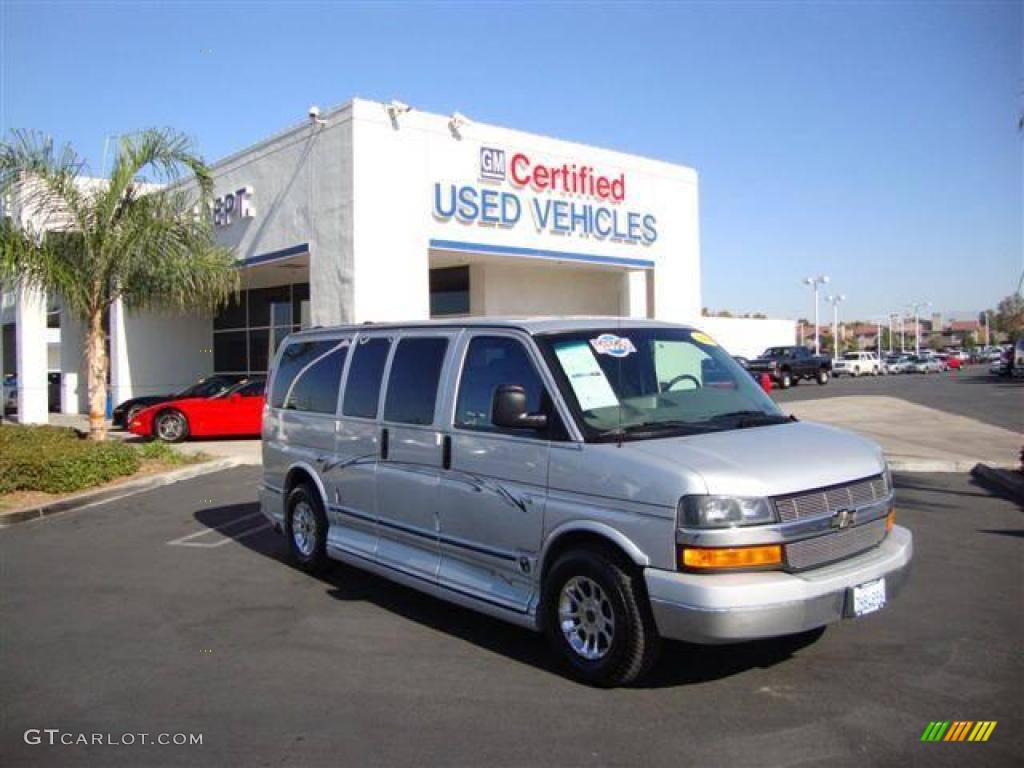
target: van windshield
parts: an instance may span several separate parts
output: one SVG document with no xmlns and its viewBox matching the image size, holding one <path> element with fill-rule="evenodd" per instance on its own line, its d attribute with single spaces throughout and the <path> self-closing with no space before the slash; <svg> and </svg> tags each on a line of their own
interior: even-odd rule
<svg viewBox="0 0 1024 768">
<path fill-rule="evenodd" d="M 679 328 L 610 328 L 541 336 L 537 339 L 587 440 L 643 439 L 780 424 L 789 420 L 743 368 L 705 333 Z"/>
</svg>

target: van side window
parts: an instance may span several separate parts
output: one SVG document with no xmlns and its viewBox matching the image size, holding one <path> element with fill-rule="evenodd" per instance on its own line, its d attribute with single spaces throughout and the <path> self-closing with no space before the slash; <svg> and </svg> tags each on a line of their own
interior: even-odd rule
<svg viewBox="0 0 1024 768">
<path fill-rule="evenodd" d="M 328 414 L 336 413 L 341 374 L 348 350 L 347 342 L 340 346 L 335 346 L 340 342 L 332 341 L 327 344 L 329 349 L 316 356 L 300 370 L 296 379 L 285 396 L 284 409 L 290 410 Z"/>
<path fill-rule="evenodd" d="M 342 411 L 344 415 L 365 418 L 376 418 L 381 384 L 391 342 L 389 338 L 380 337 L 362 338 L 355 347 L 345 388 Z"/>
<path fill-rule="evenodd" d="M 526 390 L 528 410 L 532 413 L 547 411 L 547 396 L 545 388 L 526 350 L 518 340 L 499 336 L 477 336 L 470 341 L 460 380 L 455 415 L 455 426 L 462 428 L 505 432 L 513 434 L 524 434 L 523 430 L 506 430 L 495 427 L 491 421 L 491 409 L 494 392 L 502 384 L 512 384 L 522 386 Z"/>
<path fill-rule="evenodd" d="M 396 350 L 390 372 L 383 418 L 387 421 L 425 425 L 433 423 L 435 405 L 439 382 L 448 342 L 446 338 L 432 338 L 413 337 L 400 340 Z"/>
<path fill-rule="evenodd" d="M 282 353 L 274 379 L 271 395 L 271 407 L 276 408 L 284 408 L 284 400 L 296 377 L 306 366 L 338 344 L 336 340 L 325 341 L 302 341 L 289 343 Z"/>
</svg>

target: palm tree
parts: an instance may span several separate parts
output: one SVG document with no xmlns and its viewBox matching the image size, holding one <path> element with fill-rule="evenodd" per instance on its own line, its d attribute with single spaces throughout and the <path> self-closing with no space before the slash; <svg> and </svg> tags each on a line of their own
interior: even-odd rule
<svg viewBox="0 0 1024 768">
<path fill-rule="evenodd" d="M 84 324 L 90 438 L 100 440 L 107 436 L 104 418 L 108 363 L 104 318 L 111 305 L 120 298 L 126 309 L 213 310 L 239 288 L 232 252 L 215 243 L 210 212 L 205 202 L 212 194 L 212 177 L 186 137 L 171 130 L 149 129 L 121 138 L 109 178 L 95 181 L 84 176 L 85 164 L 68 144 L 58 151 L 52 140 L 34 131 L 14 131 L 9 141 L 0 142 L 0 190 L 9 204 L 7 214 L 20 210 L 21 217 L 3 216 L 0 222 L 0 282 L 61 295 L 66 309 Z"/>
</svg>

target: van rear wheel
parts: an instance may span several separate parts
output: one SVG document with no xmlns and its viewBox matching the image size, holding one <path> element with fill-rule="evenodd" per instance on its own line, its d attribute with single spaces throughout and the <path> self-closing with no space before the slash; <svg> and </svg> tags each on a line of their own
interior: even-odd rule
<svg viewBox="0 0 1024 768">
<path fill-rule="evenodd" d="M 322 570 L 328 563 L 326 548 L 327 522 L 319 494 L 307 484 L 299 484 L 287 496 L 286 530 L 290 558 L 295 565 L 306 572 L 313 573 Z"/>
<path fill-rule="evenodd" d="M 582 682 L 601 687 L 612 687 L 632 683 L 645 673 L 656 659 L 660 642 L 643 586 L 642 575 L 636 570 L 612 558 L 591 550 L 573 550 L 558 558 L 545 580 L 543 601 L 545 630 L 549 643 L 574 677 Z"/>
</svg>

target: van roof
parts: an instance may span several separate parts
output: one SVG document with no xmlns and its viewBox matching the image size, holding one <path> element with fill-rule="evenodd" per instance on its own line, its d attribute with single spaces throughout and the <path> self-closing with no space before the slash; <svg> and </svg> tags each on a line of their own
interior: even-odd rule
<svg viewBox="0 0 1024 768">
<path fill-rule="evenodd" d="M 402 322 L 389 322 L 342 325 L 329 327 L 321 326 L 306 329 L 296 333 L 293 337 L 313 336 L 341 331 L 349 332 L 381 329 L 388 330 L 435 328 L 493 328 L 516 329 L 534 335 L 568 332 L 593 328 L 679 328 L 692 330 L 695 326 L 643 319 L 626 318 L 613 316 L 533 317 L 496 317 L 479 316 L 470 317 Z"/>
</svg>

